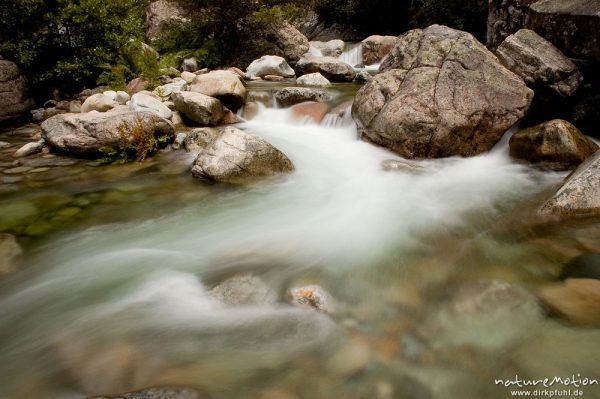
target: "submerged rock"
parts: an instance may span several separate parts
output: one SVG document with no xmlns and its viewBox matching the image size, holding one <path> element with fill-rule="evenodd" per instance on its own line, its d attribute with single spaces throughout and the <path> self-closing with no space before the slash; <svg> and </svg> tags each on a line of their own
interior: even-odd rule
<svg viewBox="0 0 600 399">
<path fill-rule="evenodd" d="M 288 87 L 279 91 L 274 95 L 280 106 L 287 107 L 304 102 L 310 101 L 317 102 L 326 102 L 331 100 L 333 97 L 324 90 L 311 88 L 297 87 Z"/>
<path fill-rule="evenodd" d="M 16 260 L 23 252 L 15 237 L 10 234 L 0 233 L 0 278 L 4 277 L 16 271 L 17 267 Z"/>
<path fill-rule="evenodd" d="M 600 215 L 600 150 L 585 161 L 572 173 L 568 177 L 561 187 L 550 200 L 545 203 L 540 210 L 540 213 L 545 215 L 566 216 L 591 216 Z"/>
<path fill-rule="evenodd" d="M 536 163 L 544 163 L 556 169 L 563 170 L 575 168 L 598 150 L 598 146 L 579 131 L 575 126 L 564 120 L 553 120 L 533 127 L 521 130 L 514 134 L 509 141 L 510 156 Z"/>
<path fill-rule="evenodd" d="M 90 399 L 208 399 L 208 396 L 204 396 L 199 392 L 190 388 L 152 388 L 144 390 L 109 396 L 96 396 Z"/>
<path fill-rule="evenodd" d="M 372 35 L 362 41 L 362 47 L 363 61 L 365 65 L 371 65 L 379 63 L 384 59 L 394 46 L 398 38 L 395 36 L 388 36 Z"/>
<path fill-rule="evenodd" d="M 547 305 L 555 312 L 574 323 L 584 325 L 600 326 L 600 280 L 594 279 L 573 278 L 567 280 L 563 283 L 542 287 L 539 292 L 539 296 L 543 302 Z"/>
<path fill-rule="evenodd" d="M 524 116 L 530 105 L 533 93 L 520 78 L 500 64 L 495 56 L 470 34 L 443 26 L 433 25 L 425 29 L 413 30 L 401 37 L 380 68 L 381 73 L 359 90 L 355 98 L 352 111 L 361 138 L 391 149 L 406 158 L 435 158 L 451 156 L 473 156 L 490 150 L 499 140 L 506 131 Z"/>
<path fill-rule="evenodd" d="M 233 127 L 228 127 L 222 130 L 222 135 L 210 143 L 198 156 L 194 162 L 192 169 L 192 175 L 199 179 L 217 182 L 243 183 L 249 180 L 271 176 L 283 173 L 288 173 L 294 170 L 294 166 L 287 156 L 260 137 L 245 132 Z"/>
<path fill-rule="evenodd" d="M 310 286 L 291 288 L 290 293 L 292 304 L 305 307 L 313 308 L 313 309 L 327 313 L 333 313 L 335 309 L 333 303 L 331 296 L 318 285 L 310 285 Z"/>
<path fill-rule="evenodd" d="M 251 78 L 259 77 L 262 78 L 269 75 L 287 78 L 295 77 L 295 71 L 291 68 L 283 57 L 269 55 L 265 55 L 258 59 L 253 61 L 246 69 L 246 74 Z"/>
<path fill-rule="evenodd" d="M 212 97 L 200 93 L 192 92 L 182 92 L 178 93 L 174 93 L 172 96 L 173 101 L 177 110 L 186 116 L 190 120 L 202 126 L 216 126 L 222 121 L 225 112 L 223 106 L 220 101 Z"/>
<path fill-rule="evenodd" d="M 498 48 L 496 53 L 501 62 L 509 69 L 522 78 L 529 85 L 535 87 L 547 86 L 561 95 L 570 96 L 576 91 L 583 79 L 576 65 L 549 42 L 531 30 L 523 29 L 508 37 Z"/>
<path fill-rule="evenodd" d="M 79 156 L 99 157 L 106 156 L 106 150 L 119 148 L 126 143 L 137 145 L 149 135 L 164 141 L 174 137 L 175 129 L 170 122 L 152 113 L 146 112 L 135 112 L 126 110 L 122 112 L 73 114 L 63 114 L 55 116 L 42 123 L 42 136 L 47 144 L 58 150 Z"/>
<path fill-rule="evenodd" d="M 197 75 L 190 87 L 190 91 L 203 94 L 207 96 L 213 97 L 221 101 L 225 106 L 233 111 L 237 111 L 245 102 L 247 93 L 246 88 L 242 80 L 237 74 L 230 71 L 224 71 L 220 70 L 210 72 L 205 74 Z"/>
<path fill-rule="evenodd" d="M 244 274 L 230 278 L 220 283 L 209 291 L 210 296 L 222 303 L 233 306 L 250 305 L 268 305 L 276 303 L 277 299 L 277 295 L 264 281 L 257 277 L 249 274 Z"/>
<path fill-rule="evenodd" d="M 301 75 L 320 72 L 324 77 L 333 82 L 349 82 L 353 80 L 356 74 L 355 70 L 349 65 L 337 58 L 331 57 L 324 57 L 305 55 L 300 59 L 296 65 L 296 72 Z"/>
<path fill-rule="evenodd" d="M 381 162 L 381 166 L 384 171 L 393 171 L 415 173 L 420 173 L 424 171 L 423 167 L 414 163 L 398 160 L 393 160 L 385 160 Z"/>
</svg>

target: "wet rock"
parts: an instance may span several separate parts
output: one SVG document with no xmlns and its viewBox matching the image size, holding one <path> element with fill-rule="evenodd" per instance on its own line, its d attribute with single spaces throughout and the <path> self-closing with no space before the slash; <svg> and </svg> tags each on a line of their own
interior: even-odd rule
<svg viewBox="0 0 600 399">
<path fill-rule="evenodd" d="M 202 126 L 215 126 L 219 124 L 223 118 L 224 114 L 224 108 L 220 101 L 212 97 L 200 93 L 192 92 L 182 92 L 178 93 L 174 93 L 172 98 L 177 110 L 187 117 L 190 120 Z"/>
<path fill-rule="evenodd" d="M 258 136 L 246 133 L 234 127 L 227 127 L 222 131 L 222 135 L 210 143 L 197 157 L 192 168 L 192 175 L 199 179 L 217 182 L 243 183 L 249 180 L 277 175 L 283 173 L 288 173 L 294 170 L 292 162 L 280 151 Z"/>
<path fill-rule="evenodd" d="M 332 372 L 344 376 L 351 376 L 359 372 L 365 368 L 371 359 L 371 352 L 369 346 L 362 340 L 355 338 L 347 341 L 342 346 L 337 352 L 333 354 L 326 364 L 327 369 Z"/>
<path fill-rule="evenodd" d="M 286 79 L 280 76 L 272 75 L 267 75 L 262 78 L 266 81 L 275 82 L 280 82 Z"/>
<path fill-rule="evenodd" d="M 494 50 L 510 35 L 516 32 L 520 29 L 524 27 L 525 21 L 530 5 L 539 0 L 501 0 L 497 1 L 489 1 L 489 11 L 487 25 L 487 47 Z"/>
<path fill-rule="evenodd" d="M 174 141 L 172 145 L 172 148 L 176 150 L 181 149 L 184 145 L 185 140 L 187 136 L 187 134 L 185 133 L 178 133 L 176 136 Z"/>
<path fill-rule="evenodd" d="M 17 158 L 25 157 L 31 155 L 41 152 L 43 148 L 45 143 L 43 139 L 36 142 L 27 143 L 14 153 L 13 156 Z"/>
<path fill-rule="evenodd" d="M 248 102 L 252 102 L 261 103 L 267 107 L 272 107 L 273 105 L 273 95 L 271 92 L 265 91 L 251 91 L 248 93 L 247 100 Z"/>
<path fill-rule="evenodd" d="M 327 313 L 333 313 L 335 309 L 331 295 L 330 295 L 318 285 L 307 286 L 294 288 L 290 289 L 290 295 L 292 304 L 305 307 L 313 308 L 313 309 Z"/>
<path fill-rule="evenodd" d="M 389 159 L 391 160 L 386 160 L 382 161 L 381 166 L 384 171 L 392 171 L 403 172 L 416 173 L 420 173 L 424 171 L 423 167 L 414 163 L 398 160 L 393 160 Z"/>
<path fill-rule="evenodd" d="M 81 110 L 82 113 L 86 113 L 92 111 L 104 112 L 108 111 L 118 105 L 120 105 L 110 96 L 106 95 L 103 93 L 99 93 L 88 97 L 82 105 Z"/>
<path fill-rule="evenodd" d="M 93 157 L 106 156 L 105 150 L 109 148 L 119 148 L 125 140 L 135 145 L 147 135 L 152 135 L 156 138 L 173 138 L 175 133 L 173 125 L 168 121 L 152 113 L 144 112 L 125 111 L 116 113 L 99 113 L 65 114 L 55 116 L 45 121 L 42 125 L 42 136 L 48 145 L 56 149 L 76 156 Z"/>
<path fill-rule="evenodd" d="M 203 395 L 199 392 L 190 388 L 152 388 L 144 390 L 109 396 L 96 396 L 90 399 L 208 399 L 208 397 Z"/>
<path fill-rule="evenodd" d="M 524 116 L 530 105 L 533 93 L 520 78 L 500 64 L 495 56 L 490 52 L 470 34 L 443 26 L 433 25 L 423 30 L 415 29 L 400 37 L 380 68 L 382 72 L 358 91 L 353 106 L 352 115 L 358 126 L 360 138 L 388 148 L 406 158 L 435 158 L 453 156 L 473 156 L 490 150 L 508 129 Z"/>
<path fill-rule="evenodd" d="M 17 261 L 19 256 L 22 255 L 22 250 L 16 239 L 13 235 L 2 233 L 0 233 L 0 279 L 10 274 L 15 272 L 17 269 Z"/>
<path fill-rule="evenodd" d="M 288 107 L 300 103 L 309 101 L 318 102 L 326 102 L 331 100 L 333 97 L 324 90 L 310 88 L 296 87 L 288 87 L 279 91 L 274 95 L 279 104 L 284 107 Z"/>
<path fill-rule="evenodd" d="M 499 281 L 483 281 L 468 284 L 460 288 L 434 318 L 435 329 L 431 333 L 435 339 L 454 346 L 469 345 L 489 349 L 497 349 L 514 344 L 527 337 L 527 332 L 535 331 L 536 322 L 542 321 L 542 311 L 535 296 L 519 286 Z"/>
<path fill-rule="evenodd" d="M 372 35 L 362 41 L 362 47 L 363 61 L 365 65 L 373 65 L 381 62 L 394 46 L 397 40 L 397 36 L 388 36 Z"/>
<path fill-rule="evenodd" d="M 530 30 L 522 29 L 508 37 L 498 48 L 496 53 L 500 61 L 509 69 L 518 75 L 532 88 L 546 86 L 563 96 L 570 96 L 576 91 L 583 79 L 576 65 L 549 42 Z"/>
<path fill-rule="evenodd" d="M 146 35 L 147 39 L 152 40 L 156 39 L 161 33 L 174 26 L 190 23 L 189 15 L 186 11 L 179 3 L 168 0 L 159 0 L 151 2 L 146 10 Z"/>
<path fill-rule="evenodd" d="M 600 280 L 594 279 L 576 279 L 568 279 L 563 283 L 555 285 L 551 285 L 541 288 L 539 292 L 539 296 L 543 302 L 555 312 L 574 323 L 584 325 L 600 326 Z"/>
<path fill-rule="evenodd" d="M 27 79 L 21 72 L 17 65 L 11 61 L 0 59 L 0 122 L 17 119 L 26 114 L 34 105 L 33 99 L 29 97 Z"/>
<path fill-rule="evenodd" d="M 160 101 L 148 95 L 141 93 L 135 93 L 131 98 L 129 105 L 129 109 L 132 111 L 146 112 L 150 112 L 162 118 L 167 119 L 171 119 L 172 115 L 172 111 Z"/>
<path fill-rule="evenodd" d="M 246 120 L 250 120 L 254 118 L 258 114 L 259 110 L 259 106 L 256 102 L 250 101 L 252 102 L 248 102 L 244 105 L 243 112 L 243 116 Z"/>
<path fill-rule="evenodd" d="M 552 43 L 566 55 L 571 58 L 591 60 L 596 63 L 600 62 L 600 3 L 592 0 L 540 0 L 529 6 L 529 12 L 526 20 L 525 27 L 534 31 Z"/>
<path fill-rule="evenodd" d="M 197 75 L 190 87 L 190 91 L 203 94 L 212 97 L 216 98 L 222 102 L 222 104 L 233 111 L 237 111 L 245 102 L 247 93 L 245 86 L 243 82 L 238 75 L 229 71 L 213 71 L 206 74 Z"/>
<path fill-rule="evenodd" d="M 313 41 L 309 42 L 311 49 L 315 49 L 319 52 L 321 56 L 332 57 L 336 58 L 342 55 L 345 47 L 344 40 L 334 39 L 325 42 L 321 41 Z"/>
<path fill-rule="evenodd" d="M 251 78 L 258 77 L 262 78 L 271 75 L 287 78 L 295 77 L 295 72 L 289 65 L 286 60 L 282 57 L 269 55 L 265 55 L 258 59 L 253 61 L 246 69 L 246 74 Z"/>
<path fill-rule="evenodd" d="M 234 113 L 230 110 L 226 108 L 224 110 L 224 115 L 222 120 L 222 124 L 225 125 L 229 125 L 239 123 L 243 121 Z"/>
<path fill-rule="evenodd" d="M 300 59 L 296 65 L 296 72 L 301 75 L 320 72 L 324 77 L 333 82 L 349 82 L 353 80 L 356 74 L 356 73 L 352 67 L 337 58 L 329 57 L 322 57 L 306 55 Z"/>
<path fill-rule="evenodd" d="M 313 73 L 304 75 L 298 78 L 296 82 L 297 84 L 301 85 L 319 87 L 327 87 L 331 86 L 331 82 L 324 77 L 324 76 L 317 72 L 318 73 Z"/>
<path fill-rule="evenodd" d="M 598 146 L 579 131 L 575 126 L 564 120 L 553 120 L 540 125 L 518 131 L 510 138 L 510 156 L 536 163 L 543 163 L 559 170 L 566 170 L 575 168 L 598 150 Z"/>
<path fill-rule="evenodd" d="M 356 83 L 366 83 L 372 80 L 373 79 L 372 75 L 368 72 L 364 70 L 360 71 L 358 71 L 353 81 Z"/>
<path fill-rule="evenodd" d="M 596 151 L 596 153 L 583 162 L 565 181 L 561 187 L 550 200 L 545 203 L 540 210 L 540 213 L 544 215 L 567 216 L 589 216 L 600 215 L 600 151 Z"/>
<path fill-rule="evenodd" d="M 240 306 L 244 305 L 249 306 L 270 305 L 276 303 L 277 299 L 277 295 L 264 281 L 257 277 L 249 274 L 232 277 L 220 283 L 209 291 L 210 296 L 222 303 L 232 306 Z"/>
<path fill-rule="evenodd" d="M 305 102 L 294 105 L 290 109 L 294 117 L 300 119 L 307 119 L 311 120 L 316 123 L 320 123 L 328 112 L 329 110 L 329 106 L 327 103 L 311 102 Z"/>
<path fill-rule="evenodd" d="M 187 152 L 199 152 L 205 148 L 214 140 L 221 135 L 221 130 L 214 128 L 197 128 L 188 133 L 184 141 L 184 146 Z"/>
</svg>

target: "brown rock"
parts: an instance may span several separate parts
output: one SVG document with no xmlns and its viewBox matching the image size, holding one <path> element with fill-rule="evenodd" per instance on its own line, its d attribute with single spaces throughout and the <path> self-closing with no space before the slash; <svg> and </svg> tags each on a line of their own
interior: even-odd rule
<svg viewBox="0 0 600 399">
<path fill-rule="evenodd" d="M 126 91 L 131 95 L 142 91 L 147 89 L 149 85 L 149 81 L 144 78 L 139 77 L 130 81 L 127 85 Z"/>
<path fill-rule="evenodd" d="M 327 103 L 309 101 L 301 103 L 295 105 L 290 108 L 294 117 L 300 119 L 310 119 L 316 123 L 320 123 L 328 112 L 330 107 Z"/>
<path fill-rule="evenodd" d="M 600 280 L 592 279 L 568 279 L 563 283 L 555 285 L 546 286 L 540 289 L 539 296 L 544 303 L 549 306 L 552 310 L 574 323 L 584 325 L 600 326 Z"/>
<path fill-rule="evenodd" d="M 401 37 L 380 68 L 382 72 L 359 90 L 355 98 L 352 111 L 361 138 L 391 149 L 406 158 L 434 158 L 452 156 L 473 156 L 490 150 L 499 140 L 506 131 L 524 116 L 530 105 L 533 93 L 520 78 L 500 64 L 495 56 L 490 52 L 470 34 L 443 26 L 433 25 L 424 30 L 415 29 Z"/>
<path fill-rule="evenodd" d="M 398 38 L 394 36 L 387 36 L 373 35 L 363 40 L 362 43 L 363 63 L 366 65 L 376 64 L 382 61 L 387 54 L 392 50 Z"/>
<path fill-rule="evenodd" d="M 564 120 L 554 120 L 526 129 L 521 130 L 513 135 L 509 141 L 510 149 L 510 156 L 536 163 L 545 163 L 556 169 L 563 170 L 575 168 L 598 150 L 598 146 L 579 131 L 575 126 Z"/>
</svg>

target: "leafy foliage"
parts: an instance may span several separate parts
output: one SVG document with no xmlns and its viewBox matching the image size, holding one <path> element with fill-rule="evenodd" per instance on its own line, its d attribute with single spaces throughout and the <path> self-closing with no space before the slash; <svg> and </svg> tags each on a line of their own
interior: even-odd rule
<svg viewBox="0 0 600 399">
<path fill-rule="evenodd" d="M 142 162 L 150 155 L 157 151 L 160 146 L 165 144 L 171 139 L 167 136 L 162 136 L 156 137 L 151 129 L 146 129 L 144 121 L 142 117 L 138 116 L 133 124 L 124 123 L 117 127 L 117 131 L 119 138 L 119 143 L 116 147 L 106 148 L 99 150 L 107 155 L 99 161 L 106 163 L 121 164 L 133 161 Z"/>
<path fill-rule="evenodd" d="M 117 1 L 97 0 L 0 0 L 0 13 L 2 20 L 0 27 L 0 55 L 8 59 L 14 60 L 22 66 L 34 84 L 43 89 L 58 87 L 69 89 L 75 89 L 94 82 L 101 71 L 103 65 L 114 65 L 119 55 L 119 49 L 131 39 L 141 39 L 143 34 L 144 20 L 144 10 L 149 0 L 121 0 Z"/>
</svg>

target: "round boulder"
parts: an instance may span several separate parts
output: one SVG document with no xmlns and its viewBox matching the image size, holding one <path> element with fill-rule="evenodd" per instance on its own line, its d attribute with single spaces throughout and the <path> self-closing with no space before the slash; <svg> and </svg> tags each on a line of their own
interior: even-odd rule
<svg viewBox="0 0 600 399">
<path fill-rule="evenodd" d="M 266 55 L 254 61 L 246 68 L 246 73 L 250 78 L 254 78 L 258 77 L 262 78 L 269 75 L 290 78 L 295 76 L 295 72 L 288 64 L 284 58 L 278 56 Z"/>
<path fill-rule="evenodd" d="M 129 105 L 129 109 L 133 111 L 147 112 L 151 112 L 163 118 L 167 119 L 171 119 L 172 115 L 172 111 L 165 105 L 160 101 L 151 96 L 147 95 L 143 93 L 135 93 L 131 98 Z"/>
<path fill-rule="evenodd" d="M 230 71 L 212 71 L 206 74 L 197 75 L 190 87 L 190 91 L 203 94 L 220 100 L 223 105 L 235 112 L 245 103 L 247 93 L 245 85 L 238 75 Z"/>
<path fill-rule="evenodd" d="M 301 75 L 319 72 L 326 78 L 333 82 L 348 82 L 353 80 L 356 74 L 355 70 L 349 65 L 337 58 L 331 57 L 322 57 L 309 55 L 305 55 L 296 63 L 296 72 Z"/>
<path fill-rule="evenodd" d="M 297 84 L 301 85 L 319 87 L 327 87 L 331 86 L 331 82 L 328 80 L 321 74 L 317 72 L 318 73 L 313 73 L 304 75 L 298 78 L 296 82 Z"/>
<path fill-rule="evenodd" d="M 470 34 L 439 25 L 433 25 L 424 30 L 418 29 L 410 31 L 400 38 L 380 68 L 381 73 L 359 90 L 351 110 L 361 138 L 388 148 L 406 158 L 435 158 L 451 156 L 473 156 L 490 150 L 508 129 L 521 119 L 529 108 L 534 93 L 518 76 L 501 65 L 495 56 L 490 52 Z"/>
<path fill-rule="evenodd" d="M 198 179 L 216 182 L 242 183 L 252 179 L 267 177 L 290 172 L 294 170 L 294 166 L 287 156 L 260 137 L 250 134 L 233 127 L 228 127 L 222 130 L 221 136 L 212 141 L 198 156 L 194 162 L 192 169 L 192 175 Z"/>
<path fill-rule="evenodd" d="M 216 126 L 222 121 L 225 112 L 223 106 L 220 101 L 212 97 L 200 93 L 192 92 L 179 92 L 172 95 L 173 101 L 177 110 L 186 116 L 190 120 L 202 126 Z"/>
</svg>

